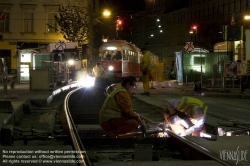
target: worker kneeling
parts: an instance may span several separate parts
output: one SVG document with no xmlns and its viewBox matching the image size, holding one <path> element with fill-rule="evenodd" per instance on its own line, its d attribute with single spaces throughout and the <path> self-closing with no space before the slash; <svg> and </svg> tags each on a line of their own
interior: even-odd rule
<svg viewBox="0 0 250 166">
<path fill-rule="evenodd" d="M 191 135 L 194 136 L 200 136 L 200 131 L 205 131 L 205 127 L 204 125 L 206 116 L 206 112 L 208 108 L 209 107 L 205 106 L 203 102 L 198 99 L 190 97 L 184 97 L 180 98 L 174 99 L 168 101 L 166 109 L 164 109 L 163 114 L 166 121 L 171 127 L 172 131 L 181 136 Z"/>
<path fill-rule="evenodd" d="M 145 124 L 143 123 L 142 122 L 138 114 L 134 112 L 132 107 L 131 100 L 131 95 L 134 90 L 136 86 L 136 80 L 133 76 L 128 76 L 123 79 L 121 84 L 120 86 L 116 86 L 114 90 L 108 94 L 108 95 L 103 104 L 99 115 L 99 119 L 100 125 L 104 131 L 106 131 L 109 137 L 116 137 L 122 134 L 124 134 L 128 133 L 137 128 L 141 126 L 142 132 L 145 132 L 146 128 Z"/>
</svg>

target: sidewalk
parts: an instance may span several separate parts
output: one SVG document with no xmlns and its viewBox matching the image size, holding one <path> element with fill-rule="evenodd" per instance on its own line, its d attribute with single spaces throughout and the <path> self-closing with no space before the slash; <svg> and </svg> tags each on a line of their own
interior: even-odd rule
<svg viewBox="0 0 250 166">
<path fill-rule="evenodd" d="M 9 85 L 8 84 L 7 91 L 5 90 L 2 81 L 0 84 L 0 128 L 5 125 L 10 124 L 14 124 L 21 118 L 23 113 L 24 113 L 25 109 L 30 109 L 25 107 L 25 104 L 27 104 L 31 102 L 41 105 L 47 105 L 53 100 L 53 96 L 54 96 L 64 91 L 74 87 L 78 86 L 78 84 L 73 82 L 65 86 L 59 86 L 54 88 L 54 90 L 48 91 L 50 90 L 40 91 L 30 91 L 30 85 L 29 83 L 25 84 L 16 84 L 14 89 L 11 89 Z"/>
<path fill-rule="evenodd" d="M 158 89 L 158 90 L 167 88 L 170 91 L 175 91 L 175 93 L 184 93 L 184 95 L 200 95 L 210 97 L 216 97 L 235 98 L 250 99 L 250 89 L 246 89 L 244 93 L 241 93 L 239 88 L 234 88 L 228 89 L 230 88 L 225 88 L 223 92 L 222 89 L 223 88 L 203 88 L 201 92 L 195 92 L 194 90 L 194 86 L 193 82 L 180 84 L 175 81 L 177 80 L 164 80 L 160 82 L 158 81 L 153 81 L 153 86 L 151 86 L 151 88 L 150 92 L 153 93 L 154 93 L 154 89 Z M 142 84 L 141 82 L 138 84 Z M 151 81 L 150 84 L 152 83 Z"/>
</svg>

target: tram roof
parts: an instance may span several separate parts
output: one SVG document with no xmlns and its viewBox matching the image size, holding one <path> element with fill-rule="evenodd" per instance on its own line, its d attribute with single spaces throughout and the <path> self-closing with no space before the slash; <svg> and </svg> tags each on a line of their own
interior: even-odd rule
<svg viewBox="0 0 250 166">
<path fill-rule="evenodd" d="M 103 43 L 101 47 L 100 48 L 100 49 L 104 47 L 111 46 L 120 47 L 120 48 L 122 47 L 124 49 L 133 50 L 140 51 L 140 47 L 139 49 L 136 45 L 135 47 L 135 44 L 128 43 L 126 40 L 108 40 L 107 42 Z"/>
</svg>

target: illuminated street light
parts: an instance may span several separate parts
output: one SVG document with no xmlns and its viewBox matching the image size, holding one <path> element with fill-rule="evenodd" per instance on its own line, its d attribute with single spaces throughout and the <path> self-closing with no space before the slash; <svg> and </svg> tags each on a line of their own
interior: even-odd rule
<svg viewBox="0 0 250 166">
<path fill-rule="evenodd" d="M 111 15 L 111 13 L 107 10 L 106 9 L 103 13 L 104 16 L 107 17 Z"/>
<path fill-rule="evenodd" d="M 250 20 L 250 15 L 247 15 L 245 16 L 244 17 L 245 20 Z"/>
</svg>

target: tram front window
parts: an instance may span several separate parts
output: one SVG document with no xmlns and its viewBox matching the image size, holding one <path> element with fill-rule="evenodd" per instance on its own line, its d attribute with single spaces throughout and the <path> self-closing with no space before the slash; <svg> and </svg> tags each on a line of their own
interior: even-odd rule
<svg viewBox="0 0 250 166">
<path fill-rule="evenodd" d="M 102 58 L 104 60 L 121 60 L 122 58 L 122 56 L 121 51 L 104 51 Z"/>
<path fill-rule="evenodd" d="M 116 51 L 115 55 L 112 57 L 112 60 L 121 60 L 122 58 L 121 52 L 120 51 Z"/>
</svg>

